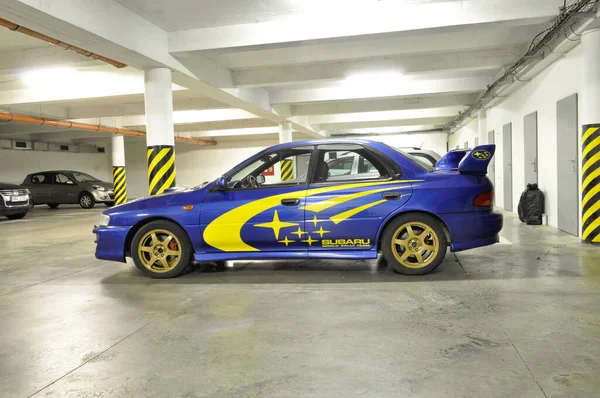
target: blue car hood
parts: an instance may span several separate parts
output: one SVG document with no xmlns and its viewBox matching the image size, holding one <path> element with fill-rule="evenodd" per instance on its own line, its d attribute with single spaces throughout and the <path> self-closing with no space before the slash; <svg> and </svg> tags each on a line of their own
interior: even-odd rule
<svg viewBox="0 0 600 398">
<path fill-rule="evenodd" d="M 181 188 L 158 195 L 139 198 L 130 201 L 126 203 L 109 209 L 102 213 L 109 215 L 126 211 L 154 208 L 180 204 L 199 204 L 203 202 L 207 191 L 213 184 L 209 184 L 201 188 Z"/>
</svg>

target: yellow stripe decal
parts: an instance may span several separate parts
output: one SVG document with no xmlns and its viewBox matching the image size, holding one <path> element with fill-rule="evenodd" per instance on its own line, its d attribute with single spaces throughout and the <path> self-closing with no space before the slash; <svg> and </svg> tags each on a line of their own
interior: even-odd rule
<svg viewBox="0 0 600 398">
<path fill-rule="evenodd" d="M 347 219 L 365 210 L 387 201 L 386 199 L 382 199 L 374 202 L 368 203 L 362 206 L 357 207 L 330 217 L 334 224 L 338 224 Z"/>
<path fill-rule="evenodd" d="M 359 198 L 373 194 L 390 190 L 397 189 L 410 188 L 410 185 L 404 185 L 406 186 L 388 187 L 382 188 L 366 191 L 359 192 L 349 195 L 338 196 L 331 198 L 329 198 L 323 201 L 307 205 L 302 208 L 304 209 L 313 212 L 317 213 L 324 210 L 328 209 L 339 204 L 343 203 Z"/>
<path fill-rule="evenodd" d="M 593 128 L 588 128 L 585 132 L 582 139 L 582 142 L 585 142 L 587 139 L 588 138 L 598 130 L 600 128 L 595 127 Z"/>
<path fill-rule="evenodd" d="M 390 181 L 386 182 L 354 183 L 350 184 L 330 186 L 305 190 L 300 190 L 263 198 L 253 201 L 232 209 L 214 219 L 211 223 L 207 225 L 203 233 L 204 241 L 209 245 L 215 248 L 226 252 L 247 251 L 258 251 L 260 250 L 247 244 L 241 239 L 241 229 L 249 220 L 258 214 L 281 204 L 281 199 L 287 199 L 307 197 L 320 194 L 356 188 L 383 185 L 404 184 L 410 181 Z"/>
</svg>

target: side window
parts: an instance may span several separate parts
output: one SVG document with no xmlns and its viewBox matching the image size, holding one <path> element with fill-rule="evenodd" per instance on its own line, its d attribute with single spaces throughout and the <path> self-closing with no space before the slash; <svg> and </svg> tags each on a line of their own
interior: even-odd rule
<svg viewBox="0 0 600 398">
<path fill-rule="evenodd" d="M 328 163 L 329 167 L 329 173 L 333 176 L 350 175 L 352 171 L 352 167 L 354 162 L 354 157 L 352 156 L 350 157 L 346 157 L 338 158 L 333 160 Z M 331 153 L 328 154 L 331 155 Z"/>
<path fill-rule="evenodd" d="M 63 174 L 56 174 L 55 177 L 55 184 L 65 184 L 63 185 L 69 184 L 71 180 L 65 175 Z"/>
<path fill-rule="evenodd" d="M 31 183 L 34 184 L 47 184 L 51 183 L 49 178 L 48 180 L 44 174 L 36 174 L 31 177 Z"/>
<path fill-rule="evenodd" d="M 390 177 L 388 171 L 379 159 L 373 153 L 358 145 L 346 146 L 348 145 L 340 145 L 338 150 L 335 145 L 324 145 L 319 147 L 318 156 L 318 162 L 315 175 L 315 182 L 347 181 L 358 180 L 374 180 L 388 178 Z M 343 150 L 344 156 L 339 156 L 341 150 Z"/>
<path fill-rule="evenodd" d="M 309 164 L 313 150 L 312 146 L 302 148 L 291 148 L 269 153 L 262 156 L 258 159 L 248 164 L 228 177 L 227 182 L 229 188 L 234 189 L 248 189 L 275 186 L 298 185 L 306 185 L 309 168 Z"/>
</svg>

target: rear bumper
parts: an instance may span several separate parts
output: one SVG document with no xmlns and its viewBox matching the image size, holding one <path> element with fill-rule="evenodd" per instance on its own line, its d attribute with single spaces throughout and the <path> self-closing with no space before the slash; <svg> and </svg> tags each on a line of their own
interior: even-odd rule
<svg viewBox="0 0 600 398">
<path fill-rule="evenodd" d="M 131 227 L 127 226 L 102 226 L 94 228 L 93 232 L 96 236 L 96 250 L 95 255 L 97 259 L 125 262 L 125 242 Z"/>
<path fill-rule="evenodd" d="M 459 251 L 493 244 L 499 241 L 499 233 L 502 229 L 503 225 L 503 218 L 502 214 L 491 211 L 489 212 L 479 212 L 461 213 L 443 214 L 439 215 L 445 223 L 450 233 L 451 239 L 451 247 L 452 251 Z"/>
</svg>

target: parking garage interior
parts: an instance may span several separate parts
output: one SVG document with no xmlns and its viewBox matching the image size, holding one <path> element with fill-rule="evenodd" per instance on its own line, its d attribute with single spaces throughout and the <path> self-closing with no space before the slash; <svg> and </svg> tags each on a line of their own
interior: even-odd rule
<svg viewBox="0 0 600 398">
<path fill-rule="evenodd" d="M 0 241 L 4 249 L 0 261 L 0 397 L 479 397 L 596 397 L 600 388 L 600 29 L 598 0 L 226 0 L 134 0 L 70 1 L 0 0 Z M 210 184 L 245 160 L 272 145 L 329 139 L 377 141 L 430 162 L 431 169 L 447 153 L 495 144 L 486 174 L 494 188 L 494 209 L 505 217 L 498 244 L 448 254 L 437 270 L 425 275 L 400 275 L 384 259 L 242 258 L 222 263 L 197 263 L 177 279 L 154 279 L 142 274 L 131 261 L 120 263 L 96 259 L 94 230 L 102 213 L 147 197 Z M 538 225 L 529 225 L 518 218 L 524 194 L 535 183 L 544 201 Z M 284 177 L 290 166 L 278 162 L 264 175 Z M 309 162 L 294 164 L 294 176 L 309 173 Z M 349 174 L 363 167 L 349 162 Z M 443 202 L 444 191 L 430 193 Z"/>
</svg>

